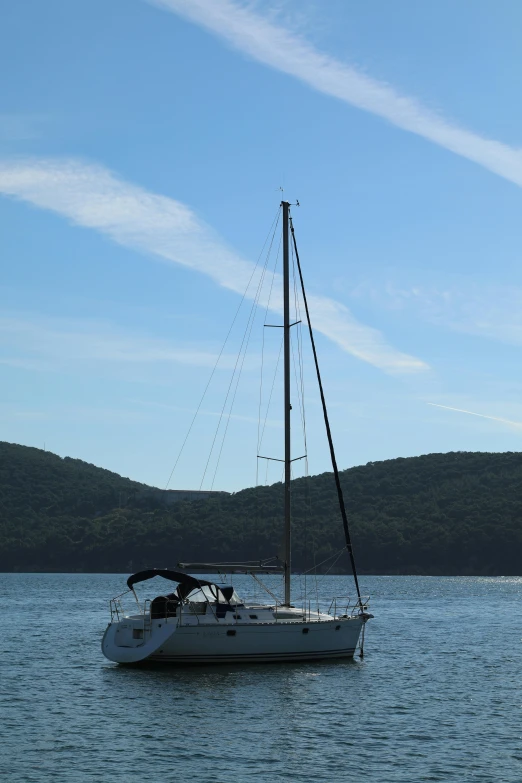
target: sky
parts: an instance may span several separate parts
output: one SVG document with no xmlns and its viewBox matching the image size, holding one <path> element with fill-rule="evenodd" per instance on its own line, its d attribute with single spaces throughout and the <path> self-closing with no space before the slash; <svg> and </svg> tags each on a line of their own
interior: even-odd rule
<svg viewBox="0 0 522 783">
<path fill-rule="evenodd" d="M 160 488 L 236 490 L 281 479 L 281 464 L 256 459 L 259 452 L 279 459 L 283 454 L 280 331 L 262 325 L 281 322 L 279 231 L 273 228 L 282 194 L 295 205 L 292 210 L 340 468 L 438 451 L 519 451 L 522 444 L 522 105 L 518 99 L 522 68 L 519 40 L 522 5 L 514 0 L 441 0 L 437 3 L 339 0 L 74 0 L 20 0 L 3 8 L 0 40 L 0 439 L 75 457 Z M 297 388 L 293 393 L 294 455 L 307 454 L 310 474 L 331 469 L 305 331 L 302 332 L 307 446 L 300 429 L 301 409 Z M 246 332 L 249 350 L 237 358 Z M 306 470 L 304 460 L 295 463 L 295 476 Z M 294 356 L 301 327 L 294 328 Z"/>
</svg>

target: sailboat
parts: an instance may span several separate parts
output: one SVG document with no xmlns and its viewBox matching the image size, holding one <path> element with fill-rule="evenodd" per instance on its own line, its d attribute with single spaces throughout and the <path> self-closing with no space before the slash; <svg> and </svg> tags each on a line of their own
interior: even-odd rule
<svg viewBox="0 0 522 783">
<path fill-rule="evenodd" d="M 245 563 L 179 563 L 177 569 L 146 569 L 127 578 L 127 590 L 110 601 L 110 621 L 103 636 L 101 647 L 106 658 L 120 664 L 164 663 L 169 664 L 200 664 L 305 661 L 353 657 L 358 647 L 362 651 L 365 624 L 372 616 L 368 611 L 368 599 L 361 596 L 350 534 L 325 400 L 289 203 L 282 200 L 283 292 L 284 419 L 284 556 L 280 564 L 272 561 L 253 561 Z M 318 382 L 345 540 L 358 598 L 351 603 L 333 598 L 328 611 L 310 608 L 312 603 L 292 604 L 291 533 L 291 395 L 290 372 L 291 355 L 290 330 L 293 325 L 290 319 L 290 236 L 293 244 Z M 258 574 L 283 573 L 284 595 L 279 600 L 272 591 L 267 591 L 268 602 L 243 602 L 232 584 L 199 577 L 196 572 L 227 574 L 243 573 L 252 575 L 258 581 Z M 135 590 L 135 585 L 159 576 L 177 585 L 174 590 L 141 602 Z M 125 598 L 132 598 L 136 605 L 129 612 L 124 608 Z"/>
</svg>

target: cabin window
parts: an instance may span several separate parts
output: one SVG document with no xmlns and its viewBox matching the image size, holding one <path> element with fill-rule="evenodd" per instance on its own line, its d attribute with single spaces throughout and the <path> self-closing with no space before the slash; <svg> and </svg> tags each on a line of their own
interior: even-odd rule
<svg viewBox="0 0 522 783">
<path fill-rule="evenodd" d="M 222 585 L 205 585 L 190 592 L 187 598 L 190 602 L 205 602 L 216 603 L 214 602 L 229 604 L 234 606 L 242 603 L 234 589 L 231 594 L 229 594 L 230 586 L 224 584 Z M 219 587 L 228 588 L 225 592 L 229 599 L 227 599 Z"/>
<path fill-rule="evenodd" d="M 257 621 L 258 617 L 258 616 L 254 614 L 253 614 L 249 615 L 250 620 L 251 619 L 256 619 Z"/>
<path fill-rule="evenodd" d="M 143 639 L 143 629 L 138 628 L 134 628 L 133 631 L 133 639 Z"/>
<path fill-rule="evenodd" d="M 234 614 L 233 616 L 235 620 L 240 619 L 241 619 L 241 615 L 237 614 Z"/>
</svg>

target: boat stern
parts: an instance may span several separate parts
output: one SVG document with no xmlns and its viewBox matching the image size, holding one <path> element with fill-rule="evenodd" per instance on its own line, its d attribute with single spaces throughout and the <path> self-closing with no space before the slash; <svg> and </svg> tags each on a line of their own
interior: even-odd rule
<svg viewBox="0 0 522 783">
<path fill-rule="evenodd" d="M 177 623 L 164 621 L 157 623 L 152 623 L 147 627 L 143 617 L 138 618 L 126 617 L 119 621 L 109 623 L 106 629 L 101 642 L 101 648 L 104 655 L 110 661 L 122 664 L 137 663 L 145 660 L 156 652 L 176 631 Z"/>
</svg>

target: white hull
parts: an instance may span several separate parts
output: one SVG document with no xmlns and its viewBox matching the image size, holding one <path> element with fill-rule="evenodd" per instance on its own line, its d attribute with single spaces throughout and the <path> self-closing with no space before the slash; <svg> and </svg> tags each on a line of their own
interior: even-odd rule
<svg viewBox="0 0 522 783">
<path fill-rule="evenodd" d="M 107 658 L 117 663 L 130 663 L 147 662 L 175 664 L 249 663 L 287 661 L 305 661 L 349 657 L 353 657 L 365 619 L 360 616 L 333 619 L 323 614 L 320 619 L 310 621 L 296 620 L 261 623 L 238 623 L 222 622 L 191 624 L 179 624 L 178 618 L 154 620 L 142 639 L 134 639 L 132 634 L 144 627 L 142 617 L 128 617 L 119 622 L 109 624 L 102 641 L 102 651 Z"/>
</svg>

